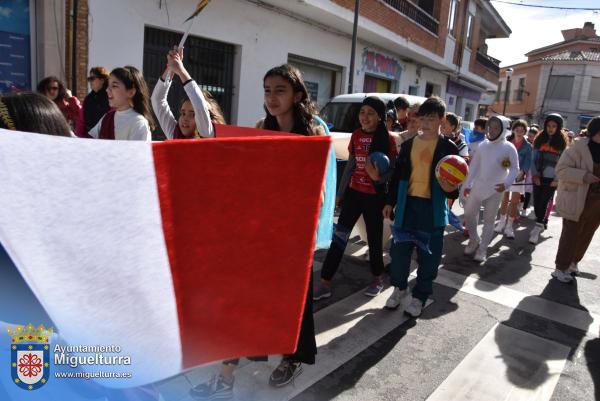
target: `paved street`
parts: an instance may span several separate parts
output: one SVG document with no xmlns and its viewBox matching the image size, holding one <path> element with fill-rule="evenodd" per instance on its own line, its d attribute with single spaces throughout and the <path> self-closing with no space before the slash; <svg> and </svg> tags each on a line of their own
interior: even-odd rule
<svg viewBox="0 0 600 401">
<path fill-rule="evenodd" d="M 362 291 L 371 278 L 365 257 L 366 245 L 354 236 L 334 282 L 334 297 L 315 303 L 315 320 L 319 350 L 316 366 L 304 366 L 304 371 L 291 386 L 275 390 L 267 385 L 269 373 L 278 363 L 278 357 L 271 357 L 268 363 L 244 362 L 236 374 L 235 392 L 237 400 L 434 400 L 600 400 L 600 295 L 598 289 L 600 258 L 600 241 L 596 237 L 580 267 L 582 274 L 574 284 L 566 285 L 550 278 L 561 227 L 561 219 L 553 217 L 537 248 L 527 243 L 528 233 L 534 222 L 523 218 L 513 242 L 495 236 L 487 262 L 482 267 L 461 254 L 467 239 L 450 228 L 446 237 L 444 260 L 434 290 L 433 300 L 418 320 L 407 319 L 401 312 L 381 309 L 392 289 L 373 299 L 363 296 Z M 218 367 L 211 366 L 197 369 L 161 384 L 161 394 L 166 401 L 191 400 L 187 393 L 190 387 L 208 378 Z M 325 251 L 315 253 L 314 272 L 317 280 Z"/>
</svg>

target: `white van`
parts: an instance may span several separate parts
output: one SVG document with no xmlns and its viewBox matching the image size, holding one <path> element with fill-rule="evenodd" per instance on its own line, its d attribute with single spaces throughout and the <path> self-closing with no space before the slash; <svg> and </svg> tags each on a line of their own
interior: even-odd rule
<svg viewBox="0 0 600 401">
<path fill-rule="evenodd" d="M 351 133 L 360 127 L 358 116 L 362 102 L 367 96 L 376 96 L 381 98 L 384 102 L 387 105 L 398 97 L 402 96 L 408 101 L 411 106 L 416 103 L 422 103 L 427 99 L 424 97 L 402 94 L 386 93 L 356 93 L 352 94 L 346 94 L 337 96 L 324 106 L 320 113 L 320 117 L 329 125 L 337 159 L 344 160 L 348 160 L 348 146 Z"/>
</svg>

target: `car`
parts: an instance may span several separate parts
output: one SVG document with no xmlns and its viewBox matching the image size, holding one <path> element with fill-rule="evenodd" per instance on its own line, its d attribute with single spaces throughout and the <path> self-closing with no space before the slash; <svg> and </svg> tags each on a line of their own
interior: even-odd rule
<svg viewBox="0 0 600 401">
<path fill-rule="evenodd" d="M 336 153 L 336 158 L 340 160 L 347 160 L 349 156 L 348 153 L 348 146 L 351 135 L 351 133 L 360 127 L 358 116 L 362 102 L 367 96 L 379 96 L 387 105 L 398 97 L 402 96 L 407 99 L 410 105 L 424 102 L 427 98 L 418 96 L 390 93 L 355 93 L 349 94 L 339 95 L 335 97 L 323 107 L 320 113 L 321 118 L 327 123 L 330 129 L 332 140 Z"/>
</svg>

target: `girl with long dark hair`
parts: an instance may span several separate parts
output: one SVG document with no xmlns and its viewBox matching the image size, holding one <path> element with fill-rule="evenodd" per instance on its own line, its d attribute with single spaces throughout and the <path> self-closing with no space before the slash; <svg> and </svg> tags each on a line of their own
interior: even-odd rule
<svg viewBox="0 0 600 401">
<path fill-rule="evenodd" d="M 558 183 L 555 172 L 555 168 L 563 152 L 567 147 L 567 139 L 562 132 L 563 123 L 563 117 L 556 113 L 552 113 L 546 117 L 543 131 L 536 136 L 533 145 L 533 155 L 532 172 L 534 207 L 536 218 L 536 224 L 530 233 L 529 242 L 537 245 L 540 235 L 544 230 L 548 222 L 547 216 L 548 202 L 553 199 Z"/>
<path fill-rule="evenodd" d="M 382 211 L 385 204 L 385 195 L 387 191 L 387 184 L 392 172 L 391 168 L 386 172 L 380 172 L 370 160 L 370 155 L 377 151 L 386 154 L 390 160 L 390 166 L 393 166 L 397 155 L 396 142 L 385 127 L 385 103 L 378 97 L 372 96 L 364 99 L 359 114 L 360 128 L 352 133 L 349 148 L 350 157 L 339 186 L 337 201 L 341 208 L 340 214 L 331 245 L 323 264 L 320 282 L 315 291 L 314 301 L 331 297 L 331 281 L 340 263 L 351 232 L 358 219 L 362 214 L 366 225 L 369 248 L 369 257 L 373 278 L 364 295 L 373 297 L 379 294 L 383 288 L 383 280 L 381 276 L 384 268 L 382 247 L 383 221 Z"/>
<path fill-rule="evenodd" d="M 130 66 L 113 69 L 110 75 L 107 91 L 109 104 L 112 108 L 88 134 L 93 138 L 113 140 L 133 140 L 152 141 L 151 130 L 155 128 L 150 109 L 148 87 L 141 73 L 137 68 Z"/>
<path fill-rule="evenodd" d="M 322 124 L 316 116 L 316 109 L 310 98 L 300 71 L 287 63 L 269 70 L 265 75 L 263 80 L 264 92 L 264 105 L 266 116 L 256 124 L 257 128 L 294 133 L 307 136 L 322 135 L 326 133 Z M 302 372 L 302 363 L 309 364 L 314 364 L 317 351 L 314 331 L 312 285 L 312 273 L 305 300 L 305 304 L 297 349 L 294 354 L 283 356 L 282 361 L 272 373 L 269 379 L 269 385 L 276 387 L 281 387 L 287 385 Z M 195 387 L 190 392 L 191 396 L 198 400 L 221 399 L 233 397 L 234 372 L 240 360 L 224 361 L 221 370 L 218 375 L 214 375 L 210 380 Z M 265 361 L 267 357 L 256 357 L 248 359 L 256 361 Z"/>
</svg>

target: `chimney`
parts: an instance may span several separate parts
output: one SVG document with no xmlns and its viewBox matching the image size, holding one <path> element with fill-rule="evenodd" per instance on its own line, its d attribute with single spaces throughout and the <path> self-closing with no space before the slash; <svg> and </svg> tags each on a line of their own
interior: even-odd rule
<svg viewBox="0 0 600 401">
<path fill-rule="evenodd" d="M 587 37 L 597 37 L 594 23 L 590 22 L 585 22 L 584 25 L 582 34 Z"/>
</svg>

